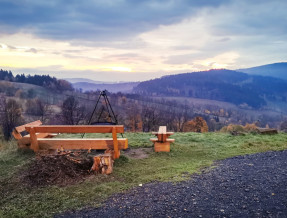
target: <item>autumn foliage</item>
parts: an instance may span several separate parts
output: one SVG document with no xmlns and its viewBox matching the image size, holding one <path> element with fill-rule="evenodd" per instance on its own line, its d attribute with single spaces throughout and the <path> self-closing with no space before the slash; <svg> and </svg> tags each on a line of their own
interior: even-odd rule
<svg viewBox="0 0 287 218">
<path fill-rule="evenodd" d="M 205 120 L 201 117 L 195 117 L 194 119 L 189 121 L 184 124 L 184 126 L 183 131 L 186 132 L 197 132 L 201 133 L 204 132 L 208 132 L 208 126 Z"/>
</svg>

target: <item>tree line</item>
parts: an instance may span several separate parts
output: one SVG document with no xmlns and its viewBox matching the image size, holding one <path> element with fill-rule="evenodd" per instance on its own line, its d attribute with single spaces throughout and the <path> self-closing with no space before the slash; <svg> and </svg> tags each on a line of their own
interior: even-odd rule
<svg viewBox="0 0 287 218">
<path fill-rule="evenodd" d="M 72 91 L 74 90 L 71 83 L 68 82 L 68 81 L 55 78 L 48 75 L 31 75 L 17 74 L 15 77 L 11 71 L 2 70 L 1 68 L 0 73 L 0 80 L 2 80 L 12 82 L 26 83 L 40 86 L 57 91 Z"/>
</svg>

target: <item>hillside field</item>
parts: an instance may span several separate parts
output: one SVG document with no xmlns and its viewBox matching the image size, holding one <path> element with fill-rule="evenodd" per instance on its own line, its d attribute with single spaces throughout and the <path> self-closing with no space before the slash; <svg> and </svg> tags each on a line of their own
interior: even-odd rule
<svg viewBox="0 0 287 218">
<path fill-rule="evenodd" d="M 153 144 L 148 140 L 153 136 L 149 133 L 124 133 L 125 137 L 129 140 L 130 151 L 122 152 L 121 158 L 116 160 L 113 173 L 109 176 L 105 175 L 91 175 L 84 181 L 72 185 L 62 186 L 51 186 L 37 187 L 26 184 L 21 177 L 21 173 L 29 168 L 29 164 L 35 159 L 33 153 L 28 151 L 18 151 L 14 140 L 7 143 L 2 142 L 0 146 L 0 191 L 1 195 L 0 204 L 0 217 L 50 217 L 55 214 L 74 209 L 99 206 L 106 199 L 113 194 L 125 191 L 141 184 L 159 181 L 171 181 L 176 182 L 188 179 L 192 173 L 200 173 L 203 168 L 212 166 L 216 168 L 216 161 L 235 156 L 267 151 L 272 150 L 283 150 L 287 148 L 287 133 L 280 133 L 276 135 L 267 135 L 247 134 L 243 136 L 235 136 L 225 133 L 175 133 L 172 138 L 176 141 L 171 147 L 171 153 L 154 153 L 151 148 Z M 128 155 L 129 152 L 139 148 L 150 148 L 146 158 L 138 159 Z M 91 135 L 88 137 L 95 137 Z"/>
</svg>

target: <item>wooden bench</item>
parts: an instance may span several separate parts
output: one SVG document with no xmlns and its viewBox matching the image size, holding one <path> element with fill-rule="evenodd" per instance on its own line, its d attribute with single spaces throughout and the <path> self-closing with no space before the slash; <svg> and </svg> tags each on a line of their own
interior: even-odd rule
<svg viewBox="0 0 287 218">
<path fill-rule="evenodd" d="M 260 134 L 267 134 L 271 135 L 274 134 L 278 134 L 278 133 L 277 129 L 265 128 L 258 128 L 260 127 L 256 128 L 256 131 Z"/>
<path fill-rule="evenodd" d="M 30 135 L 26 133 L 26 135 L 22 135 L 24 134 L 26 130 L 25 128 L 28 127 L 41 126 L 42 124 L 43 123 L 39 120 L 19 126 L 14 128 L 14 129 L 12 132 L 12 134 L 14 137 L 18 142 L 18 147 L 21 148 L 26 148 L 30 146 Z M 57 135 L 58 134 L 46 133 L 39 133 L 35 136 L 37 136 L 37 138 L 51 138 Z"/>
<path fill-rule="evenodd" d="M 152 134 L 157 136 L 157 138 L 151 138 L 150 141 L 151 141 L 155 144 L 154 145 L 155 152 L 170 152 L 170 143 L 174 142 L 176 140 L 174 139 L 170 139 L 168 138 L 169 136 L 175 134 L 172 132 L 167 132 L 166 130 L 166 126 L 160 126 L 158 132 L 152 132 Z"/>
<path fill-rule="evenodd" d="M 125 138 L 117 138 L 117 133 L 124 133 L 124 125 L 99 125 L 95 126 L 87 125 L 43 125 L 41 126 L 26 126 L 25 128 L 30 134 L 31 147 L 36 153 L 40 150 L 51 149 L 66 149 L 70 150 L 77 149 L 87 149 L 106 150 L 111 152 L 114 159 L 119 158 L 121 149 L 128 149 L 128 140 Z M 44 133 L 48 133 L 46 132 L 53 133 L 112 133 L 112 138 L 55 138 L 41 138 L 37 137 L 37 134 Z"/>
</svg>

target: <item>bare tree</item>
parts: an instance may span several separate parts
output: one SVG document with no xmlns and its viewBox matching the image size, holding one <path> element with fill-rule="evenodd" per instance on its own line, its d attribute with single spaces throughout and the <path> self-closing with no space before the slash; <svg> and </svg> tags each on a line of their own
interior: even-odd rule
<svg viewBox="0 0 287 218">
<path fill-rule="evenodd" d="M 153 129 L 154 129 L 157 124 L 158 126 L 159 118 L 159 117 L 157 109 L 153 107 L 150 107 L 146 105 L 144 105 L 142 109 L 141 117 L 142 121 L 143 129 L 144 132 L 149 132 Z"/>
<path fill-rule="evenodd" d="M 126 124 L 130 131 L 134 132 L 143 130 L 142 129 L 142 122 L 140 114 L 140 112 L 139 108 L 137 104 L 132 104 L 127 105 L 126 112 L 127 113 L 126 120 Z"/>
<path fill-rule="evenodd" d="M 14 128 L 19 125 L 23 123 L 22 112 L 22 110 L 21 105 L 14 100 L 12 99 L 8 99 L 10 100 L 2 100 L 1 102 L 3 110 L 1 118 L 2 122 L 1 121 L 2 130 L 4 135 L 4 139 L 8 141 L 11 137 L 11 133 L 13 129 Z"/>
<path fill-rule="evenodd" d="M 84 119 L 85 112 L 85 108 L 84 106 L 80 106 L 79 101 L 73 96 L 69 96 L 63 103 L 61 108 L 62 110 L 63 123 L 70 125 L 75 125 L 79 124 L 80 121 Z"/>
</svg>

